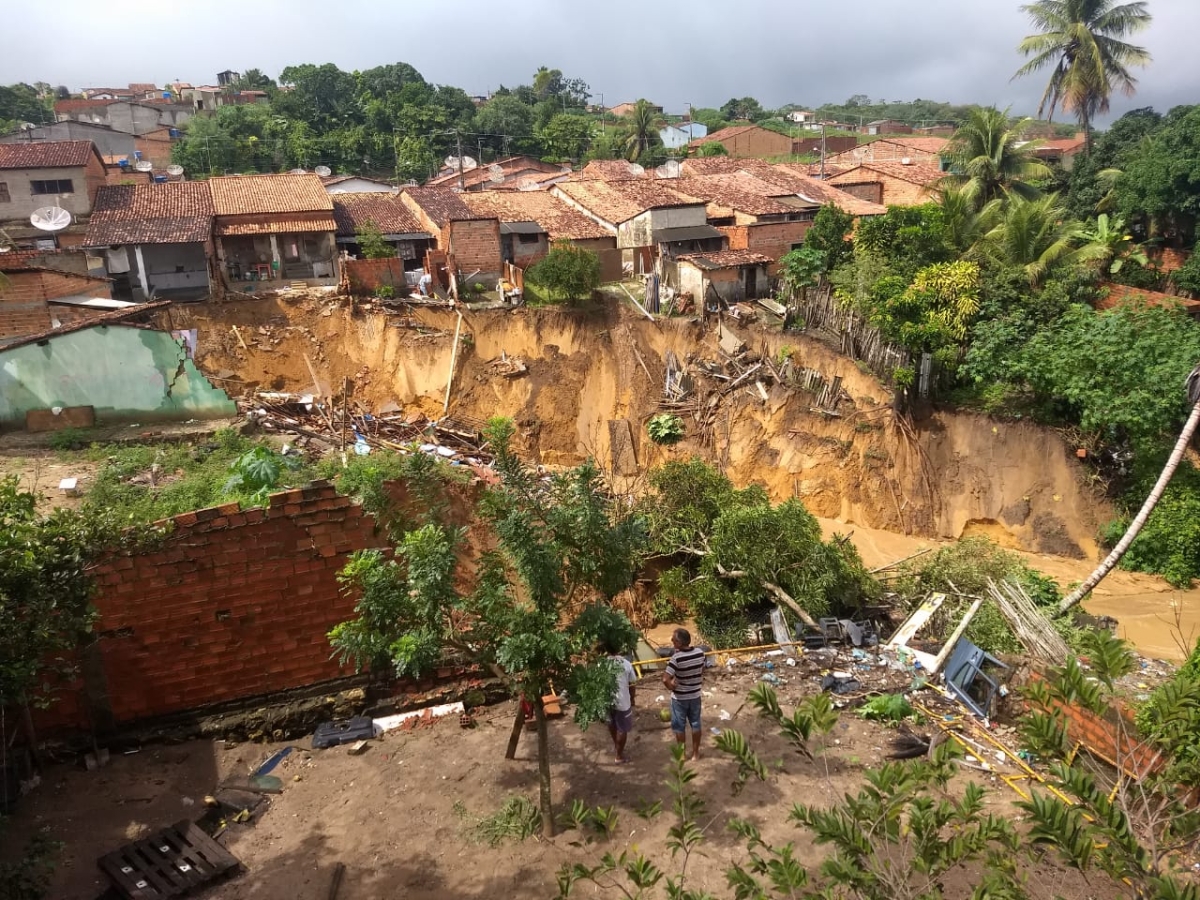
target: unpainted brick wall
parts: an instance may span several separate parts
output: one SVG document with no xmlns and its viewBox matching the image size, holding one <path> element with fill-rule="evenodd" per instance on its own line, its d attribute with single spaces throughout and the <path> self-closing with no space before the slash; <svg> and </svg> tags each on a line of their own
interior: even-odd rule
<svg viewBox="0 0 1200 900">
<path fill-rule="evenodd" d="M 1140 778 L 1161 768 L 1163 764 L 1161 756 L 1154 748 L 1136 739 L 1132 721 L 1116 722 L 1097 716 L 1090 711 L 1076 705 L 1066 705 L 1055 703 L 1054 708 L 1062 713 L 1067 720 L 1068 736 L 1072 741 L 1081 743 L 1111 763 L 1118 764 L 1128 773 Z"/>
<path fill-rule="evenodd" d="M 336 576 L 354 550 L 387 546 L 373 517 L 327 482 L 271 496 L 269 507 L 239 510 L 236 503 L 183 514 L 173 519 L 173 531 L 151 552 L 109 557 L 97 570 L 98 642 L 108 706 L 117 725 L 234 700 L 287 690 L 353 674 L 331 658 L 327 631 L 353 615 L 355 599 L 341 592 Z M 86 706 L 77 696 L 66 696 L 36 718 L 39 730 L 89 728 Z"/>
<path fill-rule="evenodd" d="M 455 256 L 459 268 L 466 274 L 478 270 L 483 274 L 498 274 L 502 268 L 499 228 L 499 222 L 495 219 L 456 221 L 450 225 L 451 235 L 450 250 Z"/>
<path fill-rule="evenodd" d="M 352 292 L 361 295 L 373 294 L 380 286 L 392 286 L 398 296 L 410 292 L 405 283 L 403 261 L 399 258 L 346 260 L 342 263 L 346 268 Z"/>
</svg>

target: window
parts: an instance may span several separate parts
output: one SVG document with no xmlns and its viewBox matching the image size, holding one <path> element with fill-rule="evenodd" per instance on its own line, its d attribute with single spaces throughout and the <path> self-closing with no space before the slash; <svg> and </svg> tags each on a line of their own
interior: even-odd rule
<svg viewBox="0 0 1200 900">
<path fill-rule="evenodd" d="M 31 194 L 36 195 L 61 194 L 70 194 L 74 192 L 73 183 L 71 179 L 61 179 L 59 180 L 34 180 L 30 182 L 31 188 Z"/>
<path fill-rule="evenodd" d="M 540 242 L 541 235 L 536 233 L 532 234 L 519 233 L 517 236 L 519 244 L 535 244 Z"/>
<path fill-rule="evenodd" d="M 11 199 L 7 183 L 0 182 L 0 203 L 6 203 L 11 202 Z"/>
</svg>

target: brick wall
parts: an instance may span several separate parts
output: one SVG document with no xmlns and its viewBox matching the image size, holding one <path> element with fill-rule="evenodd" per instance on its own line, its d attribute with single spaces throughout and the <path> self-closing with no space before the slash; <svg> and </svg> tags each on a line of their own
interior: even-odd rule
<svg viewBox="0 0 1200 900">
<path fill-rule="evenodd" d="M 89 213 L 94 204 L 99 188 L 107 184 L 107 171 L 102 161 L 96 153 L 90 153 L 85 172 L 85 181 L 88 200 L 88 209 Z"/>
<path fill-rule="evenodd" d="M 84 293 L 97 297 L 111 298 L 111 289 L 107 281 L 66 273 L 40 270 L 6 273 L 7 284 L 0 288 L 0 339 L 13 338 L 46 330 L 52 326 L 51 313 L 46 300 Z"/>
<path fill-rule="evenodd" d="M 857 138 L 852 136 L 828 136 L 823 140 L 819 137 L 793 139 L 792 152 L 795 155 L 815 154 L 819 156 L 824 142 L 826 156 L 854 149 L 858 144 Z"/>
<path fill-rule="evenodd" d="M 408 292 L 404 276 L 403 260 L 395 258 L 369 259 L 349 260 L 343 261 L 352 293 L 359 295 L 371 295 L 380 287 L 386 285 L 393 286 L 397 295 L 402 295 Z"/>
<path fill-rule="evenodd" d="M 469 274 L 478 269 L 481 274 L 498 274 L 502 268 L 499 223 L 497 219 L 484 219 L 452 222 L 450 226 L 450 251 L 454 254 L 458 267 L 465 274 Z"/>
<path fill-rule="evenodd" d="M 97 568 L 97 664 L 86 688 L 82 684 L 36 718 L 39 732 L 88 728 L 92 721 L 119 725 L 221 703 L 283 691 L 353 674 L 330 657 L 327 631 L 352 616 L 355 600 L 341 592 L 336 576 L 353 550 L 387 546 L 372 517 L 325 482 L 271 496 L 269 508 L 239 510 L 236 503 L 179 515 L 164 542 L 150 552 L 109 557 Z M 80 701 L 83 695 L 102 698 L 99 708 Z"/>
</svg>

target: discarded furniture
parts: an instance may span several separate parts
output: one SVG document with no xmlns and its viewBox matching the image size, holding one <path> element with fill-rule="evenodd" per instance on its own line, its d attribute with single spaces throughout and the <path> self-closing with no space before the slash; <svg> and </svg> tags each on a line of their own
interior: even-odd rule
<svg viewBox="0 0 1200 900">
<path fill-rule="evenodd" d="M 189 819 L 161 830 L 99 858 L 97 864 L 119 893 L 130 900 L 153 900 L 182 896 L 209 885 L 218 878 L 237 869 L 240 862 Z"/>
<path fill-rule="evenodd" d="M 1001 693 L 1001 673 L 1008 670 L 1008 666 L 964 637 L 959 639 L 946 666 L 944 676 L 947 689 L 981 719 L 990 717 L 995 697 Z"/>
</svg>

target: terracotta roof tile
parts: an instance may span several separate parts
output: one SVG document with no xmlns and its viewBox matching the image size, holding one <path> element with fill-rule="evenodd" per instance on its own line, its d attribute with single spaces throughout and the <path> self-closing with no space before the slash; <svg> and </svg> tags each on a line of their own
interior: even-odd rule
<svg viewBox="0 0 1200 900">
<path fill-rule="evenodd" d="M 104 186 L 98 190 L 84 245 L 93 247 L 125 244 L 202 242 L 211 238 L 214 212 L 213 199 L 207 182 L 172 182 L 168 183 Z"/>
<path fill-rule="evenodd" d="M 589 162 L 578 172 L 572 174 L 571 181 L 587 181 L 591 180 L 612 181 L 643 179 L 651 177 L 646 171 L 639 172 L 631 169 L 632 164 L 624 160 L 594 160 Z"/>
<path fill-rule="evenodd" d="M 552 240 L 583 240 L 610 237 L 612 232 L 550 193 L 542 191 L 483 191 L 458 195 L 477 215 L 498 219 L 502 222 L 537 222 Z"/>
<path fill-rule="evenodd" d="M 119 101 L 104 99 L 68 99 L 55 101 L 53 108 L 55 113 L 68 115 L 90 109 L 108 106 Z"/>
<path fill-rule="evenodd" d="M 337 224 L 337 235 L 347 237 L 353 236 L 369 222 L 373 222 L 385 234 L 410 234 L 425 233 L 424 229 L 412 213 L 403 203 L 398 195 L 381 192 L 348 192 L 333 195 L 334 218 Z"/>
<path fill-rule="evenodd" d="M 1096 301 L 1095 305 L 1098 310 L 1109 310 L 1121 305 L 1136 303 L 1144 303 L 1150 306 L 1166 306 L 1177 305 L 1193 315 L 1200 313 L 1200 300 L 1194 300 L 1160 292 L 1135 288 L 1115 283 L 1107 283 L 1102 286 L 1107 289 L 1106 296 Z"/>
<path fill-rule="evenodd" d="M 90 155 L 97 153 L 91 141 L 48 141 L 42 142 L 0 144 L 0 169 L 70 168 L 87 166 Z"/>
<path fill-rule="evenodd" d="M 720 156 L 716 157 L 699 157 L 682 160 L 681 167 L 682 172 L 685 176 L 735 173 L 741 171 L 755 172 L 765 168 L 770 169 L 772 165 L 764 160 Z"/>
<path fill-rule="evenodd" d="M 306 212 L 332 212 L 332 202 L 319 177 L 314 174 L 292 174 L 224 176 L 212 178 L 208 182 L 211 189 L 215 215 L 220 216 L 276 214 L 292 214 Z"/>
<path fill-rule="evenodd" d="M 459 194 L 449 188 L 441 187 L 406 187 L 403 192 L 409 196 L 429 217 L 438 227 L 444 227 L 452 221 L 472 220 L 480 218 L 464 203 Z"/>
<path fill-rule="evenodd" d="M 750 265 L 764 265 L 773 263 L 775 260 L 768 256 L 751 250 L 741 249 L 679 255 L 677 259 L 697 263 L 699 267 L 708 269 L 729 268 Z"/>
<path fill-rule="evenodd" d="M 708 204 L 730 209 L 749 215 L 781 215 L 797 212 L 796 208 L 771 198 L 783 196 L 792 196 L 791 192 L 765 181 L 746 171 L 733 173 L 682 178 L 673 183 L 678 185 L 678 189 L 705 200 Z"/>
<path fill-rule="evenodd" d="M 768 130 L 752 124 L 748 124 L 737 126 L 728 126 L 711 133 L 703 137 L 697 138 L 689 142 L 689 146 L 700 146 L 706 143 L 715 141 L 720 142 L 737 136 L 745 133 L 757 130 Z"/>
<path fill-rule="evenodd" d="M 906 164 L 896 161 L 863 163 L 829 178 L 831 184 L 851 184 L 872 182 L 872 173 L 878 173 L 893 178 L 924 186 L 936 184 L 946 178 L 946 173 L 940 169 L 927 164 L 917 163 Z"/>
<path fill-rule="evenodd" d="M 304 216 L 300 214 L 280 213 L 262 217 L 267 221 L 218 220 L 215 229 L 219 236 L 297 233 L 335 232 L 337 225 L 332 215 Z"/>
<path fill-rule="evenodd" d="M 1152 261 L 1156 263 L 1160 270 L 1165 273 L 1173 272 L 1186 264 L 1192 253 L 1188 251 L 1168 247 L 1164 247 L 1155 251 L 1151 251 L 1149 255 Z"/>
<path fill-rule="evenodd" d="M 569 181 L 554 185 L 550 191 L 559 192 L 592 214 L 609 223 L 619 224 L 635 217 L 651 209 L 705 204 L 703 200 L 689 195 L 670 186 L 672 181 L 653 179 L 633 179 L 625 181 L 608 182 L 602 181 Z"/>
<path fill-rule="evenodd" d="M 804 165 L 778 164 L 763 170 L 756 170 L 754 174 L 760 179 L 784 188 L 802 198 L 823 205 L 832 205 L 854 216 L 879 215 L 886 213 L 885 206 L 860 199 L 838 189 L 827 181 L 823 181 L 810 177 L 807 173 L 808 167 Z"/>
</svg>

